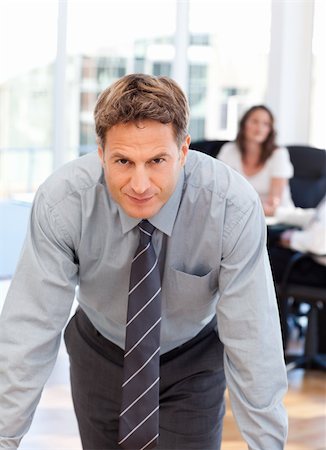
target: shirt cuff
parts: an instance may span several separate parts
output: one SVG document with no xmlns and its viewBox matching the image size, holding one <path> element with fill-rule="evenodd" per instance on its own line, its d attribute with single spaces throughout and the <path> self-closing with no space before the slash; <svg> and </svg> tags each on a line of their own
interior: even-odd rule
<svg viewBox="0 0 326 450">
<path fill-rule="evenodd" d="M 14 437 L 10 438 L 8 437 L 4 437 L 0 436 L 0 449 L 13 450 L 17 450 L 19 446 L 20 440 L 21 442 L 22 437 Z"/>
</svg>

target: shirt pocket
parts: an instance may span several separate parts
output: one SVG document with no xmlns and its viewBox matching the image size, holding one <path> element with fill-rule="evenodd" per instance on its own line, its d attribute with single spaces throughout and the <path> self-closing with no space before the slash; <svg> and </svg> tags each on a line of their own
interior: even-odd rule
<svg viewBox="0 0 326 450">
<path fill-rule="evenodd" d="M 178 270 L 172 267 L 168 267 L 164 276 L 163 289 L 163 297 L 167 297 L 165 299 L 166 308 L 168 312 L 178 312 L 187 311 L 204 310 L 208 313 L 213 313 L 216 302 L 216 295 L 218 287 L 218 269 L 211 270 L 204 274 L 199 275 L 191 274 Z"/>
</svg>

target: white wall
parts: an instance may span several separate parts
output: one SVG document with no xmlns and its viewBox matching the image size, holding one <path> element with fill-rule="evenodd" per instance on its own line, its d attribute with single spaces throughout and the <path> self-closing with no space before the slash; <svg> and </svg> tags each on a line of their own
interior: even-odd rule
<svg viewBox="0 0 326 450">
<path fill-rule="evenodd" d="M 271 108 L 275 115 L 278 134 L 278 143 L 283 144 L 305 144 L 309 142 L 311 92 L 312 48 L 314 0 L 285 0 L 277 1 L 273 0 L 272 6 L 271 43 L 269 62 L 269 70 L 267 87 L 266 102 Z"/>
</svg>

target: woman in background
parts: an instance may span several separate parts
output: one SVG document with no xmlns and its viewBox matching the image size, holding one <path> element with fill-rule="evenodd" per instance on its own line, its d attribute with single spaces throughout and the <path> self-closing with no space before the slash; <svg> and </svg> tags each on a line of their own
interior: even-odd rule
<svg viewBox="0 0 326 450">
<path fill-rule="evenodd" d="M 262 105 L 252 107 L 245 113 L 240 122 L 238 134 L 235 141 L 224 144 L 219 153 L 217 158 L 224 162 L 243 175 L 252 185 L 258 193 L 261 199 L 266 216 L 273 216 L 278 206 L 287 207 L 293 207 L 288 181 L 293 175 L 293 167 L 291 163 L 287 149 L 283 147 L 277 147 L 275 140 L 274 118 L 270 110 L 266 107 Z"/>
</svg>

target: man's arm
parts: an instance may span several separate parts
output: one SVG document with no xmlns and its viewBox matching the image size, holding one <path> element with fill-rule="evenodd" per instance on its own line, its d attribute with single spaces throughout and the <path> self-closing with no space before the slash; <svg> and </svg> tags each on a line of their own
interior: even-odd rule
<svg viewBox="0 0 326 450">
<path fill-rule="evenodd" d="M 20 260 L 6 299 L 0 319 L 0 448 L 17 448 L 22 437 L 29 428 L 44 385 L 52 370 L 57 355 L 61 333 L 69 315 L 74 296 L 78 267 L 74 260 L 74 253 L 60 218 L 53 210 L 49 210 L 43 196 L 39 193 L 36 198 L 32 210 L 30 223 Z"/>
<path fill-rule="evenodd" d="M 282 403 L 282 399 L 287 389 L 287 379 L 284 361 L 277 304 L 265 243 L 266 226 L 261 206 L 258 199 L 250 209 L 244 212 L 242 217 L 224 237 L 223 252 L 220 275 L 220 297 L 217 307 L 217 314 L 219 335 L 225 347 L 225 373 L 230 395 L 232 409 L 241 432 L 248 445 L 250 450 L 258 450 L 267 449 L 280 450 L 284 447 L 287 435 L 287 415 Z"/>
</svg>

